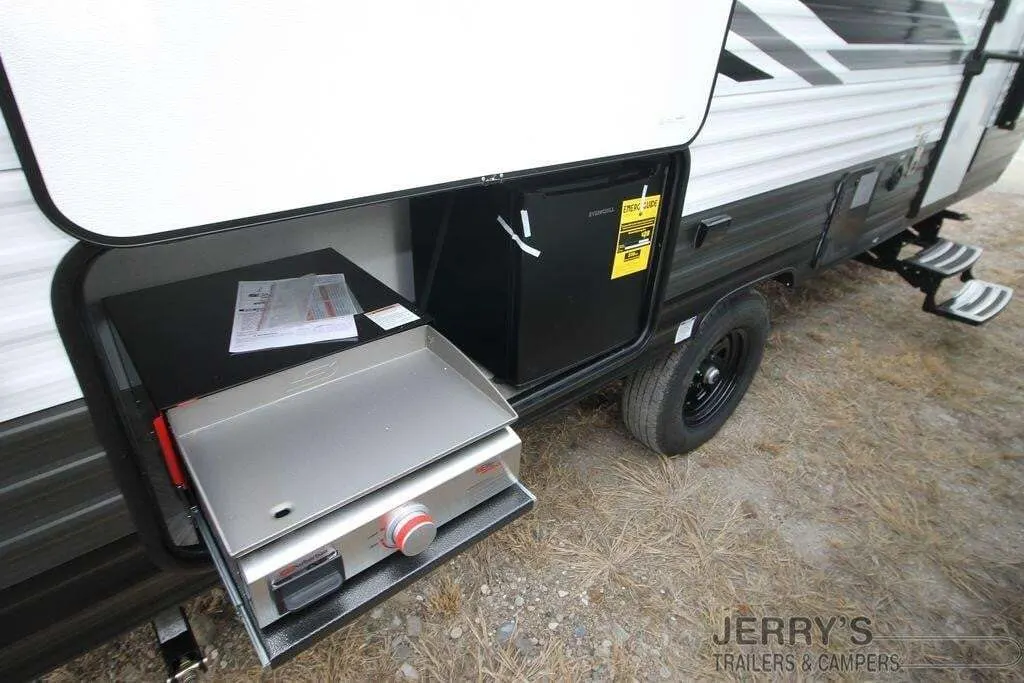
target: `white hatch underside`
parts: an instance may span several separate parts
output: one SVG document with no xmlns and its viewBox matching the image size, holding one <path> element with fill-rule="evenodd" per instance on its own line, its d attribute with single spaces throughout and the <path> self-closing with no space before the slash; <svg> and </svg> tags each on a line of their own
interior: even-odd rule
<svg viewBox="0 0 1024 683">
<path fill-rule="evenodd" d="M 317 0 L 295 3 L 108 0 L 89 3 L 65 3 L 45 13 L 32 3 L 6 2 L 0 29 L 0 53 L 47 190 L 57 210 L 77 228 L 110 239 L 138 239 L 164 232 L 348 201 L 463 180 L 683 145 L 695 136 L 705 116 L 732 3 L 720 0 L 693 5 L 672 0 L 597 0 L 492 2 L 399 0 L 389 3 L 358 3 Z"/>
</svg>

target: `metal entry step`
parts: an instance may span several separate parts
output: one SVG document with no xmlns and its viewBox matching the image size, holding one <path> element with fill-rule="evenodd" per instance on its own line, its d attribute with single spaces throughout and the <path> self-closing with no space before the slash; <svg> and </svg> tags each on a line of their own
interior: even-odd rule
<svg viewBox="0 0 1024 683">
<path fill-rule="evenodd" d="M 961 244 L 940 238 L 936 243 L 926 248 L 909 258 L 905 259 L 905 263 L 937 274 L 943 277 L 949 277 L 965 271 L 978 261 L 983 251 L 981 247 Z"/>
<path fill-rule="evenodd" d="M 937 237 L 943 219 L 966 220 L 967 215 L 944 211 L 873 247 L 856 258 L 862 263 L 898 274 L 908 283 L 925 295 L 923 306 L 924 311 L 973 325 L 979 325 L 993 318 L 1007 306 L 1013 294 L 1012 288 L 975 279 L 973 269 L 983 251 L 981 247 L 963 244 Z M 937 303 L 937 294 L 944 281 L 953 276 L 958 276 L 963 285 L 953 296 L 941 303 Z M 922 250 L 907 258 L 900 258 L 903 249 L 911 244 L 922 246 Z"/>
<path fill-rule="evenodd" d="M 1013 295 L 1012 288 L 976 279 L 972 279 L 966 282 L 962 288 L 950 299 L 936 306 L 932 312 L 941 315 L 974 325 L 979 325 L 989 320 L 1006 308 Z"/>
</svg>

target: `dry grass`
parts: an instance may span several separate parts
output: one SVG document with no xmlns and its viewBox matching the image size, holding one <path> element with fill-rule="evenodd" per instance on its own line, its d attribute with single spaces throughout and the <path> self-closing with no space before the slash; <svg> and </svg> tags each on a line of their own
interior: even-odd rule
<svg viewBox="0 0 1024 683">
<path fill-rule="evenodd" d="M 440 579 L 436 581 L 435 587 L 429 592 L 426 601 L 426 609 L 432 615 L 444 620 L 451 619 L 460 614 L 462 605 L 462 595 L 461 590 L 450 571 L 446 571 L 441 574 Z"/>
<path fill-rule="evenodd" d="M 405 661 L 425 680 L 608 680 L 722 678 L 714 656 L 730 650 L 711 641 L 726 616 L 870 617 L 876 635 L 1006 636 L 1024 641 L 1024 582 L 1024 307 L 1018 302 L 986 329 L 974 329 L 923 314 L 918 296 L 893 276 L 852 264 L 831 271 L 798 290 L 770 289 L 774 326 L 763 367 L 738 412 L 717 437 L 690 456 L 670 460 L 653 456 L 629 437 L 619 421 L 617 386 L 524 429 L 523 478 L 540 500 L 532 514 L 471 549 L 451 564 L 271 675 L 275 680 L 378 680 L 392 677 Z M 978 274 L 1024 287 L 1024 247 L 1008 228 L 1024 218 L 1024 200 L 1008 197 L 973 201 L 970 240 L 990 247 Z M 260 673 L 220 593 L 213 593 L 194 600 L 191 613 L 210 620 L 217 680 L 246 680 Z M 52 680 L 72 680 L 101 670 L 118 679 L 157 678 L 159 662 L 151 654 L 120 657 L 149 647 L 140 629 L 105 651 L 85 656 L 52 675 Z M 945 641 L 880 641 L 871 648 L 934 662 L 992 661 L 1006 654 L 1006 642 Z M 814 655 L 850 651 L 849 641 L 841 638 L 802 649 Z M 971 679 L 1020 679 L 1024 670 L 964 672 Z M 414 614 L 424 621 L 420 636 L 407 636 L 405 618 Z M 919 670 L 912 677 L 945 681 L 951 671 Z M 513 638 L 499 643 L 497 628 L 515 622 Z"/>
<path fill-rule="evenodd" d="M 580 667 L 564 654 L 557 642 L 551 641 L 528 656 L 524 655 L 511 643 L 500 645 L 494 642 L 487 630 L 479 625 L 485 620 L 480 615 L 474 620 L 465 618 L 459 622 L 465 633 L 459 641 L 449 638 L 421 639 L 415 648 L 424 665 L 421 670 L 427 679 L 441 681 L 464 680 L 509 680 L 518 681 L 531 680 L 575 680 L 583 673 Z"/>
</svg>

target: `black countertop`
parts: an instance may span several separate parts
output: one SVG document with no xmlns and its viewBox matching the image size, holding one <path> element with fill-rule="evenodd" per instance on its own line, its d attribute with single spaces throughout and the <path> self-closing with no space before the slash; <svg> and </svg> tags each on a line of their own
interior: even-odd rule
<svg viewBox="0 0 1024 683">
<path fill-rule="evenodd" d="M 387 331 L 383 330 L 362 313 L 355 316 L 359 339 L 346 341 L 325 342 L 243 353 L 229 353 L 229 346 L 239 281 L 284 279 L 311 274 L 343 273 L 350 290 L 362 309 L 369 312 L 397 302 L 419 315 L 412 304 L 331 248 L 110 297 L 104 300 L 104 306 L 143 385 L 156 407 L 163 410 L 187 400 L 210 394 L 266 375 L 424 324 L 424 318 Z"/>
</svg>

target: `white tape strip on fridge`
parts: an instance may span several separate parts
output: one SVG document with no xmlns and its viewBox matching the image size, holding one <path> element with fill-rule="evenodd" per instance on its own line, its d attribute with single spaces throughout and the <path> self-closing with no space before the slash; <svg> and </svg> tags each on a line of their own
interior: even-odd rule
<svg viewBox="0 0 1024 683">
<path fill-rule="evenodd" d="M 523 236 L 526 238 L 530 238 L 532 234 L 529 218 L 528 210 L 524 209 L 520 211 L 520 212 L 523 229 Z"/>
<path fill-rule="evenodd" d="M 502 216 L 498 215 L 497 218 L 498 223 L 518 246 L 522 251 L 531 256 L 536 257 L 540 257 L 541 251 L 525 243 L 512 229 Z"/>
</svg>

